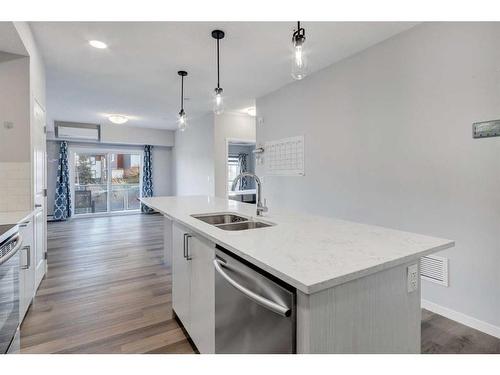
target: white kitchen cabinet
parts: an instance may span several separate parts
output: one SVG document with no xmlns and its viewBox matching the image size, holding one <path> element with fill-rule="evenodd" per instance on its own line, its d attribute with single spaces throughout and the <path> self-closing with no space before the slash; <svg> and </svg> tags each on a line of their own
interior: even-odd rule
<svg viewBox="0 0 500 375">
<path fill-rule="evenodd" d="M 215 256 L 215 245 L 207 240 L 197 236 L 184 227 L 174 223 L 172 233 L 172 278 L 173 308 L 198 349 L 202 353 L 214 353 L 215 341 L 215 298 L 213 260 Z"/>
<path fill-rule="evenodd" d="M 34 229 L 33 218 L 19 224 L 20 232 L 22 239 L 22 247 L 20 250 L 20 271 L 19 278 L 20 280 L 19 295 L 20 321 L 22 322 L 33 299 L 35 292 L 35 270 L 34 263 L 35 265 L 34 242 Z"/>
<path fill-rule="evenodd" d="M 190 331 L 190 289 L 191 263 L 184 257 L 185 251 L 185 235 L 187 232 L 181 227 L 174 224 L 172 232 L 173 235 L 172 248 L 172 301 L 175 312 L 188 332 Z"/>
<path fill-rule="evenodd" d="M 195 236 L 187 238 L 187 248 L 191 264 L 190 299 L 190 313 L 191 317 L 190 326 L 190 334 L 197 347 L 201 353 L 214 353 L 215 347 L 215 300 L 214 271 L 213 260 L 215 256 L 215 245 L 203 238 Z"/>
</svg>

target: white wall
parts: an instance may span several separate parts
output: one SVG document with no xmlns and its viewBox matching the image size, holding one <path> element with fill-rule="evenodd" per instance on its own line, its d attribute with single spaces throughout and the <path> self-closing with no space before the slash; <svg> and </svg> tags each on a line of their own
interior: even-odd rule
<svg viewBox="0 0 500 375">
<path fill-rule="evenodd" d="M 208 114 L 200 118 L 191 120 L 188 125 L 188 127 L 184 132 L 178 131 L 175 132 L 174 162 L 175 184 L 175 194 L 180 196 L 185 195 L 214 195 L 214 114 Z"/>
<path fill-rule="evenodd" d="M 32 97 L 31 96 L 32 101 L 35 100 L 39 103 L 42 108 L 46 109 L 46 102 L 45 65 L 41 54 L 38 48 L 30 27 L 27 22 L 14 22 L 14 25 L 20 37 L 29 56 L 30 62 L 30 89 Z M 34 123 L 33 116 L 32 118 L 32 123 Z M 33 109 L 33 102 L 31 108 Z M 33 110 L 32 111 L 32 117 L 33 115 Z"/>
<path fill-rule="evenodd" d="M 221 197 L 226 197 L 226 169 L 227 139 L 234 139 L 251 142 L 256 140 L 255 127 L 255 118 L 244 114 L 225 113 L 215 117 L 214 126 L 214 152 L 215 174 L 215 195 Z"/>
<path fill-rule="evenodd" d="M 265 177 L 264 192 L 271 210 L 283 207 L 381 225 L 456 240 L 456 247 L 441 254 L 450 258 L 450 288 L 423 282 L 423 298 L 500 328 L 500 171 L 498 165 L 500 158 L 500 138 L 473 140 L 470 127 L 473 122 L 500 118 L 500 23 L 431 23 L 418 26 L 307 78 L 257 100 L 257 112 L 265 121 L 257 130 L 257 142 L 304 134 L 306 177 Z M 263 166 L 256 168 L 263 174 Z"/>
<path fill-rule="evenodd" d="M 26 57 L 21 57 L 12 60 L 0 62 L 0 158 L 0 162 L 30 162 L 30 118 L 29 85 L 29 59 Z M 13 124 L 10 130 L 4 126 L 5 121 Z"/>
<path fill-rule="evenodd" d="M 173 177 L 174 179 L 173 165 L 172 148 L 168 147 L 153 146 L 152 154 L 153 176 L 153 196 L 168 196 L 173 195 Z"/>
<path fill-rule="evenodd" d="M 174 132 L 170 130 L 155 129 L 149 128 L 143 128 L 128 126 L 124 126 L 107 124 L 103 124 L 101 127 L 101 142 L 108 143 L 142 145 L 164 146 L 171 147 L 174 145 Z"/>
<path fill-rule="evenodd" d="M 101 144 L 107 144 L 130 145 L 147 145 L 167 147 L 173 147 L 174 143 L 174 131 L 163 129 L 144 128 L 122 125 L 102 124 L 100 125 L 101 133 Z M 52 122 L 48 128 L 47 138 L 51 140 L 60 140 L 55 137 L 54 125 Z M 80 123 L 72 123 L 77 125 Z"/>
<path fill-rule="evenodd" d="M 33 154 L 31 145 L 32 129 L 35 124 L 34 107 L 36 101 L 45 108 L 45 69 L 44 64 L 28 24 L 24 22 L 15 22 L 2 25 L 2 30 L 7 30 L 7 35 L 0 35 L 0 44 L 8 46 L 8 51 L 30 56 L 8 61 L 3 53 L 0 74 L 0 134 L 0 167 L 4 181 L 0 185 L 0 211 L 30 210 L 33 206 L 34 193 L 33 172 Z M 3 121 L 11 121 L 15 126 L 11 129 L 5 129 Z M 4 38 L 9 38 L 6 44 Z"/>
</svg>

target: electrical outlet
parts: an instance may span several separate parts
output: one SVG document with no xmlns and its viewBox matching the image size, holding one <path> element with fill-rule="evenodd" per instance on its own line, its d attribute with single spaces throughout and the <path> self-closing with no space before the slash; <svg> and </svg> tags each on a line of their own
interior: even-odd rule
<svg viewBox="0 0 500 375">
<path fill-rule="evenodd" d="M 414 292 L 414 291 L 418 290 L 418 276 L 419 278 L 418 271 L 418 264 L 414 264 L 407 267 L 407 289 L 408 293 Z"/>
</svg>

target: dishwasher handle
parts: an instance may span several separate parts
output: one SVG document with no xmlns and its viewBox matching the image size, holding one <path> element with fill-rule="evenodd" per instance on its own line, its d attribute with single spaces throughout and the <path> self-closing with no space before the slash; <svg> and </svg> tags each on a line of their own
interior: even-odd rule
<svg viewBox="0 0 500 375">
<path fill-rule="evenodd" d="M 13 256 L 14 256 L 21 247 L 22 243 L 22 239 L 21 235 L 17 232 L 10 240 L 1 246 L 6 247 L 15 242 L 17 243 L 10 249 L 4 255 L 0 256 L 0 265 L 6 262 Z"/>
<path fill-rule="evenodd" d="M 277 303 L 262 296 L 257 294 L 238 283 L 225 273 L 223 269 L 224 263 L 218 259 L 214 259 L 213 262 L 216 271 L 227 281 L 234 287 L 249 298 L 260 305 L 280 315 L 287 317 L 291 316 L 291 310 L 289 307 L 283 306 Z"/>
</svg>

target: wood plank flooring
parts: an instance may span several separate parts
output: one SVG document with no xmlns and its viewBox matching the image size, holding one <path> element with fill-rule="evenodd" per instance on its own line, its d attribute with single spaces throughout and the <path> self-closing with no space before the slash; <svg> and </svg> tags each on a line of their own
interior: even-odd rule
<svg viewBox="0 0 500 375">
<path fill-rule="evenodd" d="M 48 273 L 43 281 L 21 328 L 21 353 L 193 353 L 193 349 L 182 329 L 172 315 L 171 302 L 171 271 L 162 262 L 163 240 L 163 218 L 158 215 L 130 215 L 98 218 L 76 219 L 66 222 L 48 223 Z M 422 353 L 500 353 L 500 340 L 440 316 L 424 310 L 422 316 Z"/>
<path fill-rule="evenodd" d="M 421 352 L 428 354 L 438 353 L 441 354 L 500 354 L 500 339 L 491 336 L 426 310 L 422 310 L 422 327 L 421 336 L 422 343 Z"/>
<path fill-rule="evenodd" d="M 39 289 L 36 297 L 21 327 L 21 353 L 193 353 L 193 349 L 172 314 L 171 303 L 171 271 L 162 263 L 163 241 L 163 218 L 159 215 L 130 215 L 98 218 L 76 219 L 66 222 L 48 223 L 48 272 Z"/>
</svg>

